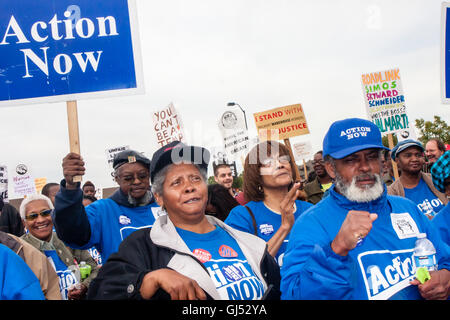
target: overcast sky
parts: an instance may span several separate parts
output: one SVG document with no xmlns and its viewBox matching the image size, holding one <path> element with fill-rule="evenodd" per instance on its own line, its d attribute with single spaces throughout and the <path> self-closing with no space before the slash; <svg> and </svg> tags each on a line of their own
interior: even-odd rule
<svg viewBox="0 0 450 320">
<path fill-rule="evenodd" d="M 116 186 L 110 177 L 106 162 L 105 149 L 126 144 L 150 157 L 157 147 L 152 127 L 152 112 L 173 102 L 181 115 L 189 144 L 208 146 L 220 145 L 220 134 L 216 123 L 230 100 L 239 103 L 246 111 L 251 137 L 256 134 L 252 113 L 297 103 L 302 103 L 311 134 L 291 139 L 291 143 L 310 140 L 314 151 L 322 149 L 322 139 L 332 121 L 349 117 L 367 118 L 360 79 L 363 73 L 399 68 L 410 122 L 418 118 L 430 120 L 437 114 L 450 123 L 450 106 L 442 104 L 440 98 L 440 29 L 441 1 L 433 0 L 358 1 L 354 0 L 324 1 L 304 0 L 188 0 L 137 0 L 140 38 L 146 94 L 142 95 L 78 101 L 81 152 L 86 162 L 87 173 L 84 180 L 92 180 L 96 186 L 107 187 Z M 10 180 L 17 164 L 24 163 L 29 166 L 34 177 L 46 177 L 48 182 L 59 182 L 62 178 L 61 160 L 69 151 L 66 104 L 62 102 L 0 108 L 2 147 L 0 153 L 0 164 L 8 165 Z M 10 181 L 9 198 L 15 198 Z"/>
</svg>

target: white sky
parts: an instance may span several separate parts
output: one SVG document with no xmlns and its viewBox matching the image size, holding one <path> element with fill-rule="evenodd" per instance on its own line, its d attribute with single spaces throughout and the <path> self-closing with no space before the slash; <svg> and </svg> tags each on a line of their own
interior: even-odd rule
<svg viewBox="0 0 450 320">
<path fill-rule="evenodd" d="M 216 122 L 230 100 L 239 103 L 246 111 L 250 134 L 256 134 L 252 113 L 292 104 L 302 103 L 311 134 L 291 139 L 291 143 L 310 140 L 314 151 L 321 149 L 323 136 L 333 121 L 349 117 L 366 117 L 360 78 L 363 73 L 386 70 L 396 67 L 400 69 L 408 114 L 411 124 L 419 117 L 429 121 L 437 114 L 450 123 L 450 106 L 441 104 L 440 95 L 440 29 L 441 1 L 433 0 L 358 1 L 354 0 L 325 1 L 301 0 L 164 0 L 137 0 L 137 4 L 145 83 L 146 95 L 78 101 L 78 109 L 81 152 L 86 162 L 87 172 L 83 181 L 92 180 L 96 186 L 107 187 L 116 186 L 110 177 L 106 162 L 105 149 L 123 145 L 127 145 L 150 156 L 157 148 L 152 127 L 152 110 L 163 108 L 173 101 L 181 115 L 189 143 L 209 147 L 220 144 L 221 138 Z M 0 163 L 8 166 L 10 180 L 17 164 L 24 163 L 29 166 L 34 177 L 47 177 L 47 182 L 59 182 L 62 178 L 62 159 L 69 151 L 66 103 L 56 103 L 0 108 L 2 140 Z M 10 181 L 9 194 L 10 199 L 15 198 Z"/>
</svg>

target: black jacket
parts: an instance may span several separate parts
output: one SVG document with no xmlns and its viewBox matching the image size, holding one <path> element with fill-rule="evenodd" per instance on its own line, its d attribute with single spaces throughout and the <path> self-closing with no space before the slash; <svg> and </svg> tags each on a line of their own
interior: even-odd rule
<svg viewBox="0 0 450 320">
<path fill-rule="evenodd" d="M 0 231 L 12 234 L 19 237 L 24 234 L 24 226 L 22 220 L 18 211 L 11 205 L 7 203 L 3 203 L 1 199 L 0 208 L 0 215 Z"/>
<path fill-rule="evenodd" d="M 208 299 L 220 299 L 208 272 L 201 262 L 194 257 L 176 231 L 168 216 L 162 216 L 155 223 L 152 228 L 141 229 L 128 236 L 121 244 L 117 253 L 111 255 L 89 287 L 88 299 L 116 300 L 129 299 L 142 299 L 139 292 L 144 276 L 149 272 L 163 268 L 169 268 L 194 279 L 205 292 Z M 250 234 L 233 229 L 214 217 L 206 217 L 210 222 L 223 228 L 237 241 L 253 270 L 265 285 L 265 299 L 280 299 L 280 269 L 274 258 L 268 252 L 265 242 Z M 170 299 L 170 295 L 160 288 L 153 296 L 151 300 Z"/>
</svg>

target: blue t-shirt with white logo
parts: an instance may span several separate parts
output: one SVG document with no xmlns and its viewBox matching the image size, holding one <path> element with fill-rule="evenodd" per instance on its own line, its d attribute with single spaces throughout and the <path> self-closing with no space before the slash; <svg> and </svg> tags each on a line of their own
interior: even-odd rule
<svg viewBox="0 0 450 320">
<path fill-rule="evenodd" d="M 423 180 L 421 179 L 416 187 L 411 189 L 409 188 L 404 188 L 405 197 L 413 201 L 417 206 L 421 212 L 430 218 L 434 217 L 444 206 L 441 200 L 434 194 Z"/>
<path fill-rule="evenodd" d="M 50 261 L 55 269 L 59 279 L 59 284 L 61 295 L 63 300 L 68 300 L 68 291 L 71 286 L 77 284 L 80 280 L 76 276 L 63 261 L 59 257 L 55 250 L 45 250 L 44 253 Z"/>
<path fill-rule="evenodd" d="M 236 241 L 223 229 L 217 226 L 215 230 L 204 234 L 200 234 L 177 228 L 177 231 L 193 254 L 203 263 L 216 287 L 221 299 L 226 300 L 258 300 L 262 298 L 264 293 L 264 286 L 260 279 L 256 276 Z"/>
<path fill-rule="evenodd" d="M 245 205 L 250 208 L 255 217 L 257 228 L 257 236 L 268 242 L 281 226 L 281 214 L 271 210 L 261 201 L 256 202 L 254 201 L 250 201 Z M 253 224 L 252 218 L 247 210 L 244 206 L 235 206 L 230 212 L 225 222 L 228 225 L 236 229 L 253 234 L 255 230 Z M 314 206 L 312 204 L 304 201 L 297 200 L 295 201 L 296 209 L 294 215 L 296 219 L 309 208 Z M 288 235 L 279 249 L 276 258 L 279 266 L 282 266 L 282 260 L 289 241 L 289 235 Z"/>
</svg>

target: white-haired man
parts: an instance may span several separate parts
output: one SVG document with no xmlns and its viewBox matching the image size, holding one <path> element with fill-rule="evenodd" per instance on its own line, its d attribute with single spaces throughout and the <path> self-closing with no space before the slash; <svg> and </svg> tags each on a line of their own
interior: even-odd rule
<svg viewBox="0 0 450 320">
<path fill-rule="evenodd" d="M 381 141 L 381 134 L 377 126 L 367 120 L 354 118 L 333 122 L 324 139 L 323 147 L 326 170 L 335 181 L 335 186 L 331 187 L 329 196 L 310 209 L 297 220 L 292 230 L 281 273 L 282 277 L 281 285 L 282 299 L 421 299 L 447 299 L 450 280 L 450 253 L 428 220 L 410 200 L 395 196 L 388 196 L 381 178 L 381 154 L 384 147 Z M 432 278 L 422 285 L 415 278 L 416 269 L 413 257 L 415 242 L 419 233 L 426 233 L 428 238 L 436 247 L 439 270 L 430 273 Z"/>
</svg>

